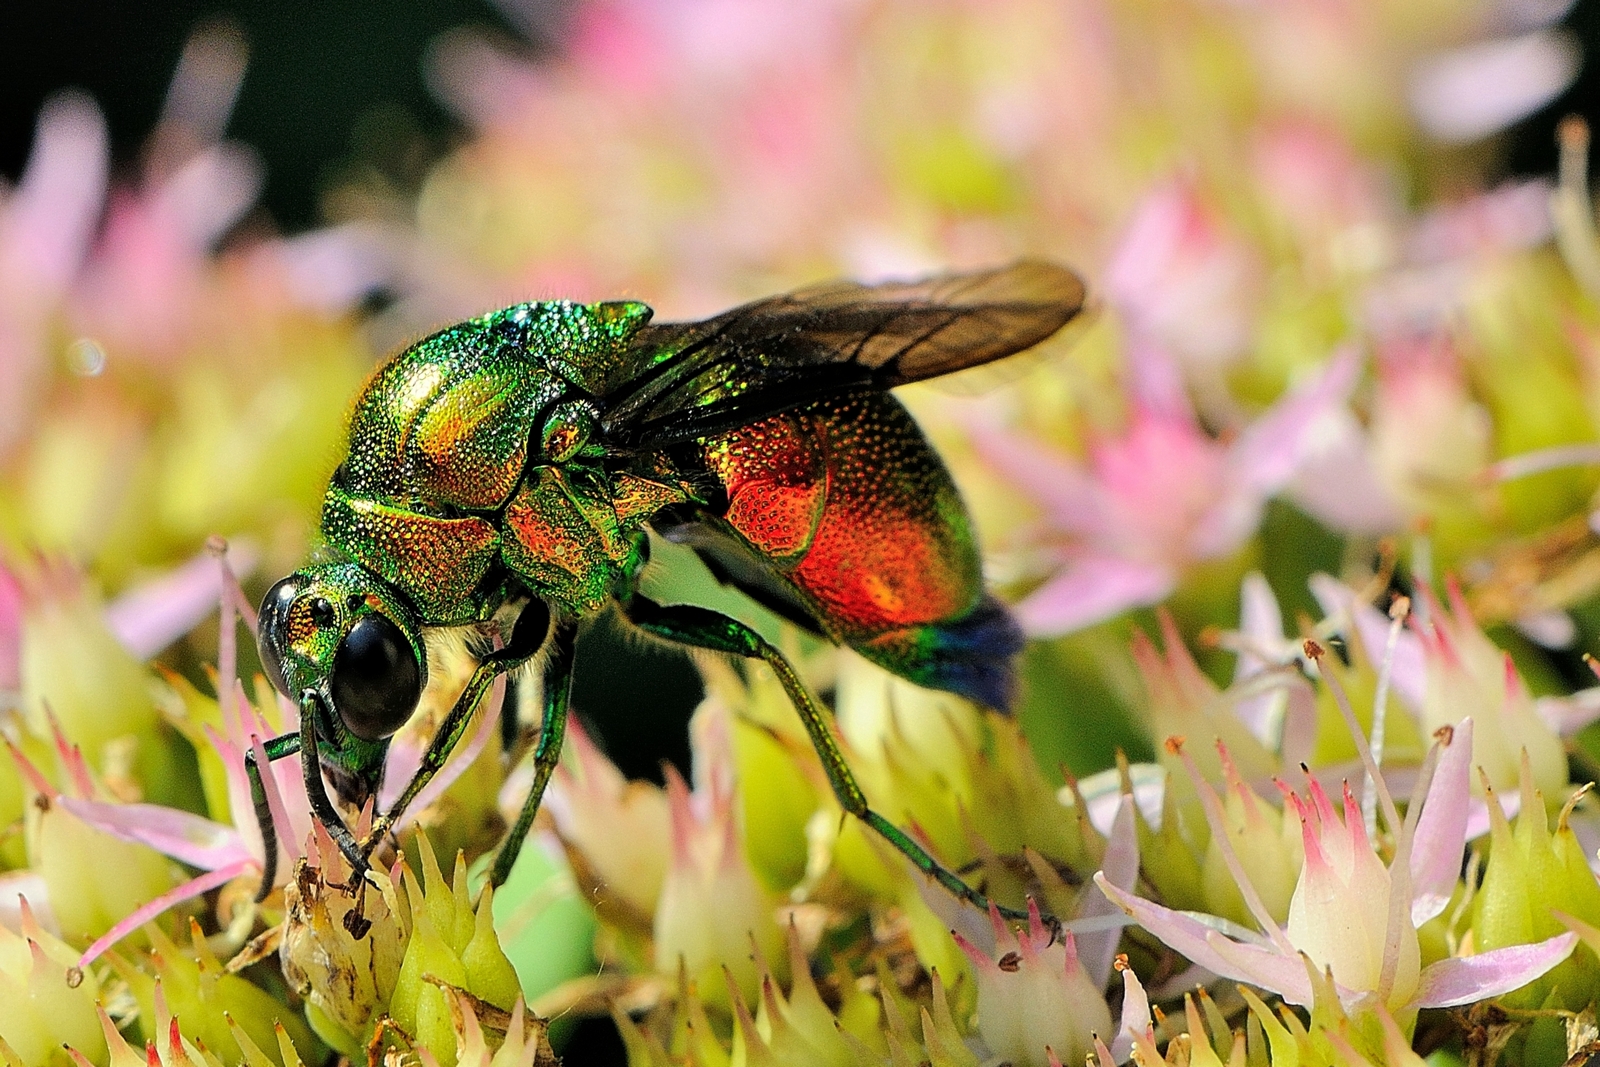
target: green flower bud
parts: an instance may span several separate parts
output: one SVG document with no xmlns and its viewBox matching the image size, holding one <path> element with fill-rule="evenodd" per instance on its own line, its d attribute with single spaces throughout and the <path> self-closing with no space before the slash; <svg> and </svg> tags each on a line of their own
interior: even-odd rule
<svg viewBox="0 0 1600 1067">
<path fill-rule="evenodd" d="M 1495 792 L 1486 784 L 1491 824 L 1491 844 L 1483 880 L 1475 898 L 1471 931 L 1474 949 L 1479 952 L 1512 945 L 1527 944 L 1562 933 L 1567 929 L 1555 912 L 1592 924 L 1600 924 L 1600 884 L 1586 862 L 1584 851 L 1568 821 L 1581 792 L 1574 796 L 1559 814 L 1554 832 L 1549 827 L 1542 797 L 1533 787 L 1524 761 L 1521 809 L 1513 825 L 1507 822 Z M 1600 967 L 1593 947 L 1582 943 L 1565 962 L 1502 1000 L 1512 1007 L 1559 1008 L 1576 1011 L 1586 1007 L 1600 990 Z M 1552 993 L 1556 1003 L 1546 1003 Z"/>
<path fill-rule="evenodd" d="M 174 752 L 175 737 L 162 721 L 151 691 L 152 679 L 144 666 L 129 653 L 105 626 L 101 605 L 80 574 L 63 565 L 47 566 L 23 580 L 26 592 L 21 661 L 21 705 L 28 730 L 40 739 L 52 736 L 52 715 L 66 737 L 82 748 L 89 764 L 119 799 L 165 802 L 181 798 L 185 778 L 178 773 Z"/>
<path fill-rule="evenodd" d="M 103 1059 L 105 1044 L 95 1011 L 100 988 L 93 974 L 76 970 L 77 952 L 39 927 L 24 897 L 21 914 L 21 935 L 0 924 L 0 1021 L 0 1056 L 9 1055 L 22 1064 L 62 1067 L 70 1062 L 62 1045 L 71 1045 L 86 1050 L 97 1060 Z"/>
<path fill-rule="evenodd" d="M 8 745 L 11 757 L 31 788 L 32 798 L 25 815 L 24 832 L 29 867 L 44 880 L 58 928 L 67 937 L 89 940 L 99 937 L 146 902 L 164 893 L 179 881 L 180 868 L 151 848 L 117 839 L 86 824 L 59 802 L 61 796 L 17 748 Z M 75 765 L 80 792 L 93 787 L 75 751 L 67 750 L 63 756 Z M 89 877 L 84 872 L 115 872 L 115 876 Z"/>
<path fill-rule="evenodd" d="M 237 1036 L 242 1032 L 257 1045 L 272 1049 L 271 1060 L 282 1067 L 274 1031 L 282 1027 L 292 1044 L 316 1058 L 322 1053 L 308 1028 L 296 1013 L 244 978 L 227 972 L 209 947 L 197 921 L 190 919 L 192 951 L 183 951 L 155 927 L 146 928 L 151 945 L 144 968 L 133 968 L 113 956 L 112 961 L 140 1005 L 141 1032 L 147 1041 L 158 1041 L 156 991 L 159 987 L 168 1010 L 185 1021 L 185 1035 L 232 1064 L 244 1055 Z"/>
<path fill-rule="evenodd" d="M 468 893 L 466 865 L 459 853 L 452 882 L 446 883 L 427 838 L 418 836 L 424 876 L 421 884 L 407 866 L 402 873 L 412 926 L 389 1006 L 389 1014 L 417 1045 L 430 1051 L 440 1064 L 450 1067 L 456 1062 L 459 1011 L 452 1008 L 449 986 L 496 1008 L 508 1012 L 522 995 L 513 967 L 501 949 L 492 924 L 493 894 L 486 886 L 474 906 Z"/>
</svg>

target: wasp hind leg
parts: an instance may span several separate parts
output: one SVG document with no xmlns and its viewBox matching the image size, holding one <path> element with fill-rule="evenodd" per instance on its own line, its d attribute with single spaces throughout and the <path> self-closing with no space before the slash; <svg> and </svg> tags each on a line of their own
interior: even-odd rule
<svg viewBox="0 0 1600 1067">
<path fill-rule="evenodd" d="M 684 605 L 663 606 L 636 594 L 624 609 L 629 620 L 647 632 L 681 644 L 764 661 L 771 667 L 801 718 L 838 801 L 844 809 L 868 825 L 926 874 L 955 896 L 986 912 L 992 905 L 990 899 L 940 863 L 907 834 L 872 809 L 848 765 L 823 711 L 784 656 L 754 630 L 738 621 L 706 609 Z M 1015 921 L 1028 921 L 1027 912 L 995 904 L 1002 916 Z"/>
</svg>

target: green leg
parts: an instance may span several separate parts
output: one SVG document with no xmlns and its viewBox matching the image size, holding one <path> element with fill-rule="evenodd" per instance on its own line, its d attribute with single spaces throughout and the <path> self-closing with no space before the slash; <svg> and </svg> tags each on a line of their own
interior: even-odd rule
<svg viewBox="0 0 1600 1067">
<path fill-rule="evenodd" d="M 270 894 L 276 879 L 277 857 L 278 848 L 275 828 L 262 779 L 262 772 L 256 762 L 253 748 L 244 753 L 244 762 L 253 805 L 264 848 L 264 864 L 261 883 L 255 898 L 258 904 Z M 297 732 L 269 739 L 262 745 L 269 763 L 297 753 L 301 746 L 301 735 Z"/>
<path fill-rule="evenodd" d="M 352 865 L 352 882 L 364 881 L 363 876 L 368 867 L 367 854 L 346 825 L 329 798 L 323 777 L 317 740 L 314 734 L 310 739 L 302 739 L 299 749 L 302 759 L 303 778 L 309 803 L 314 817 L 321 823 Z M 300 717 L 303 730 L 314 730 L 313 724 L 318 721 L 316 706 L 322 701 L 315 691 L 309 689 L 302 695 Z"/>
<path fill-rule="evenodd" d="M 548 630 L 549 614 L 542 603 L 536 601 L 524 610 L 509 645 L 488 655 L 479 663 L 450 711 L 436 732 L 417 772 L 390 809 L 375 820 L 370 834 L 360 845 L 361 855 L 367 857 L 403 814 L 413 800 L 444 765 L 464 734 L 474 712 L 498 675 L 516 668 L 534 654 L 542 644 Z M 526 628 L 522 623 L 530 618 L 534 621 Z"/>
<path fill-rule="evenodd" d="M 923 872 L 959 898 L 986 912 L 992 904 L 989 898 L 943 866 L 907 834 L 872 810 L 849 768 L 822 710 L 783 655 L 756 632 L 742 623 L 709 610 L 690 606 L 662 606 L 636 594 L 625 610 L 630 620 L 646 631 L 679 643 L 749 658 L 759 658 L 771 667 L 801 718 L 838 801 L 845 810 L 865 822 Z M 1009 919 L 1027 921 L 1028 913 L 997 905 L 1000 914 Z"/>
<path fill-rule="evenodd" d="M 529 792 L 517 821 L 508 834 L 496 858 L 489 881 L 497 888 L 507 880 L 540 806 L 543 794 L 559 759 L 563 744 L 569 703 L 576 636 L 576 627 L 567 625 L 557 628 L 554 644 L 543 671 L 543 715 L 540 735 L 533 757 L 534 776 Z"/>
</svg>

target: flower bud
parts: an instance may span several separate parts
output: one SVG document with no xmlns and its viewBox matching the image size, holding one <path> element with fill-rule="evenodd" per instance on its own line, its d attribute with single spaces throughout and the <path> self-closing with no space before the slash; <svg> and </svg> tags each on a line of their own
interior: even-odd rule
<svg viewBox="0 0 1600 1067">
<path fill-rule="evenodd" d="M 972 962 L 978 985 L 978 1031 L 994 1058 L 1022 1067 L 1047 1067 L 1047 1047 L 1064 1063 L 1080 1063 L 1092 1051 L 1095 1035 L 1112 1033 L 1113 1021 L 1102 994 L 1080 964 L 1073 936 L 1069 933 L 1057 940 L 1044 925 L 1036 904 L 1030 901 L 1028 929 L 1016 934 L 991 906 L 998 958 L 991 958 L 958 934 L 957 940 Z"/>
<path fill-rule="evenodd" d="M 154 926 L 147 928 L 151 948 L 142 968 L 133 968 L 112 955 L 113 965 L 126 981 L 140 1008 L 141 1031 L 148 1042 L 161 1039 L 156 1024 L 156 990 L 160 988 L 167 1010 L 184 1021 L 184 1035 L 231 1063 L 243 1055 L 237 1036 L 242 1033 L 259 1046 L 271 1049 L 273 1061 L 280 1062 L 274 1031 L 281 1027 L 289 1036 L 290 1043 L 315 1060 L 321 1052 L 307 1026 L 296 1013 L 242 977 L 227 972 L 211 950 L 196 920 L 190 919 L 192 951 L 183 951 Z"/>
<path fill-rule="evenodd" d="M 24 898 L 21 907 L 21 934 L 0 925 L 0 1036 L 0 1046 L 9 1046 L 11 1056 L 26 1065 L 65 1065 L 68 1061 L 61 1049 L 64 1044 L 84 1050 L 101 1061 L 105 1045 L 95 1010 L 100 988 L 93 974 L 76 970 L 77 953 L 66 944 L 40 928 Z"/>
<path fill-rule="evenodd" d="M 408 867 L 401 867 L 412 928 L 395 981 L 388 1012 L 417 1045 L 428 1049 L 445 1067 L 455 1064 L 457 1028 L 446 986 L 453 987 L 501 1010 L 509 1011 L 522 994 L 514 970 L 500 947 L 492 925 L 493 893 L 486 885 L 474 907 L 468 893 L 465 860 L 458 855 L 453 880 L 447 884 L 425 835 L 418 837 L 424 874 L 422 885 Z"/>
<path fill-rule="evenodd" d="M 1491 827 L 1491 845 L 1482 883 L 1475 897 L 1472 924 L 1474 950 L 1480 951 L 1529 943 L 1561 933 L 1566 929 L 1555 911 L 1593 925 L 1600 924 L 1600 887 L 1568 820 L 1581 792 L 1563 808 L 1551 833 L 1542 796 L 1531 788 L 1531 779 L 1524 761 L 1522 806 L 1513 825 L 1505 818 L 1496 792 L 1486 785 Z M 1581 1011 L 1600 990 L 1600 970 L 1593 947 L 1581 943 L 1568 960 L 1504 1000 L 1512 1007 L 1557 1007 Z M 1553 992 L 1557 1003 L 1547 1001 Z"/>
<path fill-rule="evenodd" d="M 320 824 L 316 825 L 308 857 L 297 862 L 294 876 L 284 889 L 286 916 L 279 954 L 286 981 L 306 1000 L 306 1015 L 319 1036 L 338 1051 L 351 1056 L 364 1055 L 364 1043 L 378 1017 L 388 1009 L 406 947 L 408 910 L 385 872 L 371 871 L 366 881 L 351 889 L 349 864 Z"/>
</svg>

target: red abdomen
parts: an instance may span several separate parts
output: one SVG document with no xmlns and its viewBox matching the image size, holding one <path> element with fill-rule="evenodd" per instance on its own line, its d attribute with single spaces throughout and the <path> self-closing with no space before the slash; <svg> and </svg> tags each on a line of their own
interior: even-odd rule
<svg viewBox="0 0 1600 1067">
<path fill-rule="evenodd" d="M 727 492 L 726 522 L 798 595 L 832 638 L 858 647 L 884 635 L 955 619 L 968 613 L 982 596 L 980 564 L 965 509 L 945 468 L 901 404 L 887 393 L 869 393 L 820 401 L 702 442 L 704 460 Z"/>
</svg>

